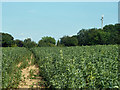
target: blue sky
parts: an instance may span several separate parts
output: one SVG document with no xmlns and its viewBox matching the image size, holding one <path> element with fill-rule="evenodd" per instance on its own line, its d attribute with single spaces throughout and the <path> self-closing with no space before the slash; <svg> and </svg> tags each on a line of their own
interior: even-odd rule
<svg viewBox="0 0 120 90">
<path fill-rule="evenodd" d="M 114 24 L 118 22 L 118 3 L 116 2 L 15 2 L 6 2 L 2 3 L 2 31 L 10 34 L 16 39 L 24 40 L 24 39 L 29 37 L 33 40 L 37 42 L 43 37 L 45 36 L 49 36 L 53 37 L 57 40 L 63 36 L 66 35 L 76 35 L 80 29 L 81 30 L 82 28 L 86 29 L 95 28 L 100 28 L 101 26 L 101 22 L 100 20 L 102 15 L 104 14 L 104 25 L 110 24 Z"/>
</svg>

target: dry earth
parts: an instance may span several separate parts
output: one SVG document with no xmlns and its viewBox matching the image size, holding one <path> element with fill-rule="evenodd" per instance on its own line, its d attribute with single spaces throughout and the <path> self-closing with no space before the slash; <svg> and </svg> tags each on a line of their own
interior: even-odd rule
<svg viewBox="0 0 120 90">
<path fill-rule="evenodd" d="M 31 62 L 28 62 L 29 66 L 21 70 L 22 71 L 21 75 L 22 73 L 22 77 L 20 82 L 18 86 L 18 88 L 45 88 L 44 82 L 45 83 L 42 79 L 42 77 L 38 76 L 39 74 L 39 69 L 37 65 L 32 65 Z M 22 63 L 22 62 L 18 64 L 18 67 L 20 67 Z M 31 55 L 31 59 L 32 61 L 32 57 Z M 29 61 L 28 59 L 27 61 Z"/>
</svg>

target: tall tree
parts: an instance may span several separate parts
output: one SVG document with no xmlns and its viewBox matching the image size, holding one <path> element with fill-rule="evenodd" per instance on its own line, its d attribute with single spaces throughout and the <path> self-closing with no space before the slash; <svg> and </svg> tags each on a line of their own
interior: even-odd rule
<svg viewBox="0 0 120 90">
<path fill-rule="evenodd" d="M 73 36 L 71 37 L 67 36 L 63 36 L 60 41 L 60 44 L 63 44 L 65 46 L 74 46 L 78 45 L 78 42 L 77 37 Z"/>
<path fill-rule="evenodd" d="M 55 46 L 56 41 L 55 40 L 54 38 L 46 36 L 47 37 L 43 37 L 41 38 L 43 39 L 39 40 L 38 45 L 40 47 L 51 47 Z"/>
<path fill-rule="evenodd" d="M 0 33 L 1 36 L 2 34 L 2 47 L 10 47 L 14 44 L 14 40 L 13 36 L 7 33 Z"/>
<path fill-rule="evenodd" d="M 23 47 L 24 46 L 24 42 L 20 40 L 16 39 L 15 41 L 14 39 L 14 43 L 19 47 Z"/>
<path fill-rule="evenodd" d="M 78 39 L 78 43 L 80 46 L 83 45 L 87 45 L 87 42 L 88 38 L 87 40 L 88 36 L 88 31 L 84 29 L 80 30 L 77 34 Z"/>
<path fill-rule="evenodd" d="M 37 46 L 37 44 L 33 41 L 31 41 L 31 38 L 28 38 L 24 40 L 24 46 L 27 48 L 31 48 Z"/>
</svg>

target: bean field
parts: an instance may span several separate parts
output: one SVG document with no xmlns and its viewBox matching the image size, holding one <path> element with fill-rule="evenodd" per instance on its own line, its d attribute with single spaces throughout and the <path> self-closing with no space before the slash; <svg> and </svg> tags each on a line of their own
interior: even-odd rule
<svg viewBox="0 0 120 90">
<path fill-rule="evenodd" d="M 28 61 L 25 60 L 30 60 L 30 57 L 32 53 L 25 48 L 13 47 L 8 47 L 6 48 L 2 48 L 2 88 L 17 88 L 17 86 L 18 86 L 21 79 L 21 69 L 27 67 L 28 65 Z M 17 65 L 21 62 L 23 62 L 23 63 L 19 68 Z M 33 59 L 32 61 L 34 61 Z"/>
<path fill-rule="evenodd" d="M 24 61 L 26 65 L 21 66 L 21 68 L 23 68 L 27 66 L 27 64 L 26 59 L 29 58 L 32 53 L 36 59 L 31 60 L 38 65 L 40 73 L 41 76 L 44 77 L 50 87 L 55 88 L 119 88 L 120 86 L 119 75 L 120 73 L 118 69 L 119 61 L 119 49 L 117 45 L 97 45 L 95 46 L 85 46 L 77 47 L 79 46 L 73 47 L 38 47 L 32 48 L 29 50 L 25 48 L 18 48 L 12 47 L 6 48 L 2 48 L 2 87 L 5 88 L 11 87 L 15 88 L 19 84 L 20 76 L 21 76 L 20 69 L 15 67 L 19 62 Z"/>
</svg>

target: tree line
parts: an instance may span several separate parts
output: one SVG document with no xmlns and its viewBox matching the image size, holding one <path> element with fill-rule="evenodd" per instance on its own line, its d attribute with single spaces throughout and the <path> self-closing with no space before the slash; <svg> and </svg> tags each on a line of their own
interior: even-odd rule
<svg viewBox="0 0 120 90">
<path fill-rule="evenodd" d="M 120 24 L 114 24 L 116 25 L 109 24 L 111 25 L 107 25 L 102 29 L 93 28 L 91 29 L 83 29 L 78 32 L 77 35 L 69 36 L 64 36 L 57 41 L 57 44 L 56 41 L 53 37 L 47 37 L 49 36 L 43 37 L 42 38 L 42 39 L 38 41 L 38 43 L 35 42 L 30 39 L 32 38 L 27 38 L 24 40 L 23 41 L 18 39 L 14 40 L 14 37 L 11 35 L 7 33 L 0 33 L 0 37 L 2 37 L 2 39 L 0 39 L 1 43 L 0 44 L 1 47 L 25 47 L 29 48 L 34 47 L 47 47 L 64 46 L 80 46 L 85 45 L 83 46 L 88 45 L 101 45 L 116 44 L 120 44 Z"/>
</svg>

